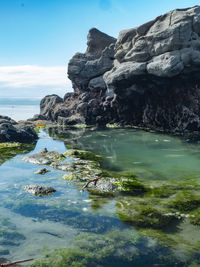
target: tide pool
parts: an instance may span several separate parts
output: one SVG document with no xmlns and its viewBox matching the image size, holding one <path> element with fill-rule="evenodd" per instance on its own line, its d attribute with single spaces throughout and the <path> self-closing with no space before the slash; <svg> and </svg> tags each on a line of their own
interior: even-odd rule
<svg viewBox="0 0 200 267">
<path fill-rule="evenodd" d="M 188 266 L 199 263 L 200 226 L 191 223 L 186 211 L 180 213 L 180 219 L 176 218 L 166 229 L 155 229 L 149 226 L 141 226 L 139 221 L 135 224 L 131 217 L 132 212 L 140 206 L 145 210 L 139 212 L 145 216 L 146 208 L 153 212 L 158 208 L 167 206 L 173 199 L 173 194 L 180 194 L 184 193 L 180 186 L 174 187 L 176 183 L 187 180 L 190 192 L 194 191 L 198 198 L 198 192 L 200 167 L 199 160 L 199 151 L 200 145 L 196 143 L 191 143 L 179 138 L 169 136 L 130 129 L 93 130 L 89 129 L 68 129 L 55 127 L 40 132 L 40 137 L 34 149 L 26 155 L 36 153 L 45 147 L 50 151 L 54 150 L 62 153 L 72 147 L 92 151 L 105 157 L 102 166 L 105 170 L 112 170 L 119 174 L 127 171 L 137 175 L 138 179 L 149 186 L 159 186 L 162 182 L 166 183 L 166 193 L 173 189 L 172 193 L 159 195 L 145 194 L 133 195 L 121 194 L 109 196 L 91 194 L 87 190 L 81 191 L 82 185 L 78 180 L 72 181 L 62 179 L 65 172 L 54 169 L 49 166 L 31 164 L 23 161 L 24 155 L 19 155 L 4 162 L 0 167 L 1 178 L 0 183 L 0 256 L 11 261 L 32 258 L 37 261 L 31 266 L 79 266 L 83 267 L 104 266 L 163 266 L 167 267 L 178 266 Z M 24 185 L 37 184 L 51 186 L 56 189 L 56 193 L 50 196 L 36 197 L 24 191 Z M 38 169 L 46 166 L 51 171 L 44 175 L 34 174 Z M 137 217 L 142 222 L 143 217 Z M 23 266 L 29 266 L 26 262 Z M 196 186 L 192 187 L 195 181 Z"/>
</svg>

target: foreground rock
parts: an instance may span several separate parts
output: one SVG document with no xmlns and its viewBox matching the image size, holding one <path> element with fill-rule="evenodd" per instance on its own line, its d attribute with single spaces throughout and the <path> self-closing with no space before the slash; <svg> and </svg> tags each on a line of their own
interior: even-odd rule
<svg viewBox="0 0 200 267">
<path fill-rule="evenodd" d="M 27 192 L 36 196 L 42 196 L 51 194 L 57 191 L 53 188 L 48 186 L 34 185 L 28 185 L 24 187 L 24 190 Z"/>
<path fill-rule="evenodd" d="M 38 153 L 31 155 L 28 156 L 23 158 L 24 161 L 27 162 L 35 164 L 44 165 L 49 165 L 60 160 L 64 160 L 65 158 L 65 156 L 61 153 L 54 151 L 50 151 L 50 153 L 47 149 L 43 149 Z"/>
<path fill-rule="evenodd" d="M 200 107 L 200 80 L 199 76 L 200 64 L 200 6 L 186 9 L 177 9 L 159 17 L 141 26 L 120 32 L 117 41 L 113 38 L 102 33 L 95 29 L 90 30 L 88 37 L 88 47 L 85 54 L 78 53 L 70 60 L 68 68 L 68 74 L 74 89 L 74 93 L 69 93 L 62 99 L 55 95 L 45 97 L 41 103 L 41 114 L 50 120 L 63 124 L 69 125 L 82 123 L 104 125 L 108 123 L 115 123 L 126 124 L 170 132 L 182 133 L 199 131 L 200 127 L 199 111 Z"/>
<path fill-rule="evenodd" d="M 0 142 L 12 142 L 27 143 L 31 143 L 37 140 L 39 138 L 38 137 L 33 127 L 25 125 L 25 124 L 18 123 L 11 119 L 11 118 L 4 116 L 0 116 Z"/>
</svg>

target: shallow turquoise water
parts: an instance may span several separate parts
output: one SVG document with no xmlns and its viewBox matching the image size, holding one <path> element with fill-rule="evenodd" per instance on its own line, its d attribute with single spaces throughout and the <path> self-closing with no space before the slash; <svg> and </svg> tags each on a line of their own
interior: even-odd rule
<svg viewBox="0 0 200 267">
<path fill-rule="evenodd" d="M 116 213 L 116 199 L 110 198 L 106 199 L 91 196 L 85 191 L 80 193 L 80 185 L 62 179 L 63 172 L 50 168 L 51 172 L 41 176 L 33 173 L 43 166 L 35 165 L 23 162 L 24 155 L 19 155 L 0 166 L 0 222 L 2 230 L 2 218 L 9 220 L 5 227 L 10 232 L 17 231 L 21 236 L 13 236 L 12 241 L 16 244 L 11 244 L 9 237 L 0 237 L 0 257 L 5 257 L 11 260 L 16 260 L 30 258 L 39 259 L 43 252 L 57 248 L 70 247 L 73 241 L 82 234 L 88 234 L 96 238 L 102 239 L 109 233 L 125 233 L 127 238 L 129 232 L 137 237 L 138 233 L 135 228 L 120 221 Z M 104 164 L 105 168 L 120 171 L 130 171 L 138 174 L 141 179 L 149 179 L 158 180 L 192 178 L 198 180 L 200 176 L 200 159 L 199 144 L 191 144 L 181 139 L 162 135 L 129 129 L 117 129 L 97 131 L 85 130 L 64 131 L 60 129 L 54 129 L 50 132 L 54 139 L 44 132 L 40 133 L 40 138 L 35 148 L 31 153 L 36 153 L 45 147 L 49 150 L 55 150 L 61 152 L 65 152 L 68 146 L 73 144 L 80 148 L 90 150 L 98 154 L 102 154 L 106 156 Z M 117 253 L 136 255 L 140 251 L 136 266 L 153 266 L 152 262 L 162 264 L 157 266 L 183 266 L 182 262 L 185 258 L 183 251 L 174 252 L 170 257 L 177 257 L 177 265 L 160 260 L 159 255 L 166 255 L 169 251 L 157 245 L 154 239 L 142 238 L 135 244 L 125 248 L 121 253 L 118 248 Z M 32 196 L 24 191 L 23 187 L 30 184 L 52 185 L 57 191 L 54 195 L 41 198 Z M 127 263 L 119 260 L 117 265 L 112 255 L 110 256 L 109 266 L 133 266 L 133 261 Z M 199 232 L 199 228 L 186 228 L 189 240 Z"/>
</svg>

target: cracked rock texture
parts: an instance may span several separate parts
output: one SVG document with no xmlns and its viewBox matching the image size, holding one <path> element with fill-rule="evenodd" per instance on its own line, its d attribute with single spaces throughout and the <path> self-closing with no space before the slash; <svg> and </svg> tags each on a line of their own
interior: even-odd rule
<svg viewBox="0 0 200 267">
<path fill-rule="evenodd" d="M 120 32 L 117 40 L 95 29 L 90 30 L 88 36 L 88 48 L 84 54 L 78 53 L 69 61 L 68 74 L 72 82 L 74 93 L 69 93 L 62 99 L 55 95 L 46 97 L 41 104 L 41 115 L 45 115 L 49 119 L 64 124 L 73 124 L 80 123 L 104 125 L 108 123 L 117 123 L 134 125 L 169 132 L 194 132 L 200 129 L 200 56 L 200 7 L 196 6 L 191 8 L 174 10 L 138 27 Z"/>
</svg>

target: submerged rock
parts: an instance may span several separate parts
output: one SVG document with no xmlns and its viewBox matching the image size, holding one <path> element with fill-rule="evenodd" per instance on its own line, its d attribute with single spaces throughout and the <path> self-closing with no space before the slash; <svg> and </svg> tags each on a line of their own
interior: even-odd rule
<svg viewBox="0 0 200 267">
<path fill-rule="evenodd" d="M 36 196 L 41 196 L 51 194 L 57 191 L 53 188 L 48 186 L 34 185 L 28 185 L 24 187 L 24 190 L 27 192 Z"/>
<path fill-rule="evenodd" d="M 40 169 L 34 173 L 43 175 L 46 174 L 48 172 L 49 172 L 51 171 L 45 168 L 42 168 Z"/>
</svg>

